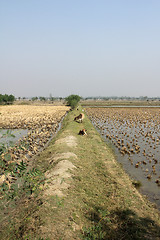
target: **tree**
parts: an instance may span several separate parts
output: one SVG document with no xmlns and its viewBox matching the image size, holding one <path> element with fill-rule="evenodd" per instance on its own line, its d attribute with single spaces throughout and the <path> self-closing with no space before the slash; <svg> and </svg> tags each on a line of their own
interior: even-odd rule
<svg viewBox="0 0 160 240">
<path fill-rule="evenodd" d="M 32 97 L 32 101 L 34 101 L 38 100 L 38 97 Z"/>
<path fill-rule="evenodd" d="M 39 97 L 40 101 L 45 101 L 46 99 L 47 98 L 41 96 Z"/>
<path fill-rule="evenodd" d="M 9 95 L 5 94 L 5 95 L 0 94 L 0 104 L 11 104 L 15 101 L 15 97 L 13 95 Z"/>
<path fill-rule="evenodd" d="M 8 95 L 6 94 L 4 95 L 3 96 L 3 101 L 6 105 L 8 100 Z"/>
<path fill-rule="evenodd" d="M 49 96 L 49 100 L 51 101 L 55 101 L 55 99 L 52 95 L 51 93 Z"/>
<path fill-rule="evenodd" d="M 79 101 L 80 101 L 81 97 L 77 95 L 72 95 L 68 96 L 65 100 L 66 100 L 68 106 L 71 106 L 72 110 L 73 109 L 77 106 Z"/>
<path fill-rule="evenodd" d="M 4 95 L 0 94 L 0 105 L 3 101 L 3 96 Z"/>
<path fill-rule="evenodd" d="M 9 95 L 8 97 L 8 101 L 11 102 L 15 101 L 15 97 L 13 95 Z"/>
</svg>

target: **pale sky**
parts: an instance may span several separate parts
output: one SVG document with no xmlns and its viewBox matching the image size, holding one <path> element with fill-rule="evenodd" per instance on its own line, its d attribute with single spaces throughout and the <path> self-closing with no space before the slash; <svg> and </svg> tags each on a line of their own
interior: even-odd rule
<svg viewBox="0 0 160 240">
<path fill-rule="evenodd" d="M 137 97 L 142 96 L 155 97 L 160 96 L 160 0 L 49 0 L 0 0 L 0 94 L 12 94 L 18 97 L 48 96 L 51 94 L 56 97 L 65 97 L 71 94 L 78 94 L 83 97 L 92 96 L 130 96 Z"/>
</svg>

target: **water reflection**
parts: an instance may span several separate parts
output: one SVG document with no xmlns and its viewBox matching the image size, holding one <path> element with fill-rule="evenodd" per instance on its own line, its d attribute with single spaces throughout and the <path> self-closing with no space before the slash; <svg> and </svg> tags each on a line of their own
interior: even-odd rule
<svg viewBox="0 0 160 240">
<path fill-rule="evenodd" d="M 15 144 L 17 142 L 18 142 L 19 139 L 27 135 L 28 131 L 27 129 L 0 129 L 0 144 L 5 144 L 7 146 L 11 146 Z"/>
<path fill-rule="evenodd" d="M 122 164 L 124 168 L 129 174 L 133 178 L 137 180 L 141 181 L 142 185 L 141 190 L 151 198 L 149 199 L 155 200 L 160 209 L 160 163 L 159 159 L 160 145 L 160 109 L 138 108 L 103 108 L 99 109 L 87 108 L 87 113 L 91 119 L 93 123 L 99 130 L 106 140 L 111 143 L 117 156 L 117 160 Z"/>
</svg>

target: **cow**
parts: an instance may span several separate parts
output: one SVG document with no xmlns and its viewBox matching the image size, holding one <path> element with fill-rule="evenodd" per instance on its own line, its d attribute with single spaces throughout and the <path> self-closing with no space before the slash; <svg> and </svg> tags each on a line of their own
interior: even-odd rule
<svg viewBox="0 0 160 240">
<path fill-rule="evenodd" d="M 79 131 L 79 135 L 87 135 L 86 131 L 88 130 L 83 129 Z"/>
<path fill-rule="evenodd" d="M 83 118 L 84 120 L 84 115 L 85 114 L 81 113 L 79 115 L 74 118 L 74 122 L 75 121 L 82 123 Z"/>
</svg>

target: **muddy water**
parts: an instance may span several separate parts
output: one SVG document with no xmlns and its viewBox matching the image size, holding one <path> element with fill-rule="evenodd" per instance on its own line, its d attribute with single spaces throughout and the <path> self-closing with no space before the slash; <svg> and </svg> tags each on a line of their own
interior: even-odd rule
<svg viewBox="0 0 160 240">
<path fill-rule="evenodd" d="M 121 163 L 126 172 L 130 175 L 132 179 L 140 181 L 142 184 L 140 191 L 148 197 L 152 201 L 157 204 L 157 205 L 160 210 L 160 127 L 159 110 L 152 110 L 138 109 L 132 110 L 126 109 L 112 110 L 103 110 L 103 112 L 99 109 L 93 110 L 87 110 L 87 113 L 91 119 L 94 125 L 100 132 L 104 138 L 112 147 L 117 157 L 117 161 Z"/>
<path fill-rule="evenodd" d="M 28 131 L 27 129 L 1 129 L 0 132 L 0 144 L 4 144 L 6 147 L 14 145 L 17 141 L 18 142 L 19 139 L 27 135 Z"/>
</svg>

